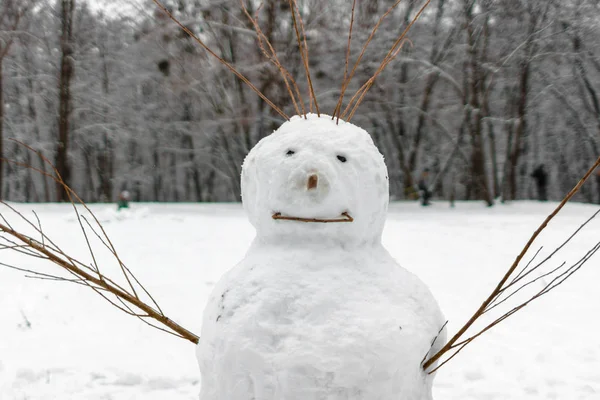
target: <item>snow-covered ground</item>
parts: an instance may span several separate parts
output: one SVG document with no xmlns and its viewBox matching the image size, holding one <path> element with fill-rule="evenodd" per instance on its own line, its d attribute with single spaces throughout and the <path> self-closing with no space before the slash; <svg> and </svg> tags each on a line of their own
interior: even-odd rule
<svg viewBox="0 0 600 400">
<path fill-rule="evenodd" d="M 152 329 L 115 309 L 87 288 L 67 283 L 26 279 L 23 273 L 0 267 L 0 399 L 91 399 L 196 399 L 200 386 L 193 344 Z M 600 399 L 600 255 L 596 256 L 567 282 L 470 344 L 463 352 L 440 370 L 433 386 L 436 400 L 501 399 Z M 449 334 L 454 333 L 487 296 L 534 230 L 557 204 L 521 202 L 487 208 L 478 203 L 459 203 L 452 209 L 444 202 L 425 209 L 414 203 L 392 203 L 384 235 L 384 244 L 403 266 L 414 272 L 431 287 L 449 321 Z M 203 307 L 216 280 L 243 256 L 254 234 L 239 204 L 135 204 L 129 212 L 117 214 L 112 205 L 92 205 L 125 262 L 153 295 L 167 315 L 198 334 Z M 71 208 L 64 205 L 17 205 L 20 211 L 35 209 L 47 234 L 73 253 L 85 258 L 85 244 Z M 542 254 L 552 250 L 596 210 L 599 206 L 575 204 L 567 206 L 534 245 L 533 253 L 543 244 Z M 555 267 L 563 261 L 574 262 L 600 239 L 600 220 L 595 220 L 552 262 Z M 1 250 L 0 261 L 53 273 L 55 266 L 23 258 L 10 250 Z M 98 254 L 101 268 L 109 275 L 118 274 L 105 254 Z"/>
</svg>

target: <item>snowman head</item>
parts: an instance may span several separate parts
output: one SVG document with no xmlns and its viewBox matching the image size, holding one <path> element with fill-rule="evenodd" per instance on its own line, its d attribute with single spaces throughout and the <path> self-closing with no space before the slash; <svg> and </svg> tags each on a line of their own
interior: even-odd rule
<svg viewBox="0 0 600 400">
<path fill-rule="evenodd" d="M 241 184 L 243 204 L 252 225 L 256 228 L 258 238 L 270 242 L 315 243 L 349 245 L 375 244 L 380 242 L 389 198 L 387 171 L 383 158 L 367 132 L 357 126 L 341 121 L 337 124 L 330 116 L 309 114 L 306 118 L 297 116 L 285 123 L 271 135 L 264 138 L 250 151 L 243 164 Z"/>
</svg>

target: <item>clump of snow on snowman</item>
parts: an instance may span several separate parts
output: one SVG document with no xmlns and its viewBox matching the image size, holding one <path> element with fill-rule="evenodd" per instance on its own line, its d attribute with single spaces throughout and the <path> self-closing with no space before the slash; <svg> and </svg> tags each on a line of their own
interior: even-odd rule
<svg viewBox="0 0 600 400">
<path fill-rule="evenodd" d="M 202 376 L 201 400 L 295 399 L 431 399 L 433 377 L 421 367 L 428 355 L 435 354 L 445 343 L 444 318 L 435 299 L 422 281 L 396 263 L 381 243 L 389 197 L 387 169 L 382 156 L 366 131 L 352 124 L 323 115 L 295 116 L 257 144 L 246 157 L 242 171 L 242 203 L 257 234 L 244 259 L 224 276 L 216 286 L 206 307 L 197 355 Z"/>
</svg>

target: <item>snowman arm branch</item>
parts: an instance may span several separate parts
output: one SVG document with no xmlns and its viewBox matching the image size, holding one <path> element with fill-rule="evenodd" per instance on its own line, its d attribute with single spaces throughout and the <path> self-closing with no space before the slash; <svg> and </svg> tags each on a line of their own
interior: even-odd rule
<svg viewBox="0 0 600 400">
<path fill-rule="evenodd" d="M 530 269 L 518 276 L 508 285 L 503 290 L 507 289 L 519 282 L 536 270 L 546 262 L 549 260 L 559 251 L 575 237 L 580 231 L 600 213 L 600 210 L 598 210 L 580 226 L 558 247 L 544 259 L 534 267 Z"/>
<path fill-rule="evenodd" d="M 76 206 L 76 202 L 83 206 L 86 211 L 90 214 L 102 233 L 103 239 L 95 232 L 100 240 L 111 252 L 118 262 L 124 276 L 134 295 L 137 297 L 136 291 L 131 279 L 133 279 L 151 299 L 156 307 L 160 310 L 159 306 L 145 289 L 135 278 L 123 263 L 117 253 L 111 241 L 100 222 L 93 213 L 83 201 L 64 181 L 56 168 L 49 159 L 40 152 L 23 142 L 11 138 L 10 140 L 36 154 L 55 173 L 53 174 L 27 164 L 5 159 L 0 160 L 35 171 L 52 180 L 64 189 L 75 213 L 77 220 L 85 239 L 88 250 L 92 258 L 92 266 L 90 267 L 69 256 L 64 252 L 43 232 L 41 223 L 34 211 L 34 214 L 38 222 L 37 226 L 19 212 L 13 207 L 5 203 L 4 204 L 37 232 L 41 235 L 42 242 L 41 243 L 43 247 L 62 255 L 70 261 L 73 266 L 77 265 L 98 275 L 102 279 L 106 278 L 100 272 L 95 257 L 95 255 L 82 221 L 83 217 Z M 47 246 L 46 241 L 52 245 L 52 247 Z"/>
<path fill-rule="evenodd" d="M 435 372 L 440 367 L 452 358 L 465 346 L 481 335 L 520 310 L 536 299 L 544 295 L 561 284 L 573 274 L 579 270 L 600 248 L 600 242 L 599 242 L 594 246 L 579 260 L 560 274 L 554 277 L 553 279 L 534 295 L 527 300 L 516 306 L 475 334 L 466 339 L 452 345 L 452 348 L 460 347 L 454 354 L 436 368 L 429 373 Z M 553 272 L 564 266 L 567 263 L 563 263 L 558 267 L 550 272 Z"/>
<path fill-rule="evenodd" d="M 567 238 L 564 242 L 545 258 L 535 266 L 527 270 L 533 258 L 519 274 L 517 279 L 514 279 L 500 291 L 496 297 L 485 311 L 486 313 L 497 307 L 527 287 L 547 277 L 553 276 L 551 282 L 545 286 L 544 290 L 548 291 L 554 288 L 553 283 L 558 282 L 562 283 L 561 277 L 568 276 L 580 268 L 597 250 L 597 244 L 590 250 L 579 260 L 568 268 L 562 269 L 568 263 L 564 262 L 547 272 L 540 275 L 519 286 L 504 298 L 500 300 L 501 296 L 511 287 L 541 267 L 546 263 L 591 221 L 597 217 L 600 213 L 600 208 L 582 224 L 578 227 L 572 235 Z M 560 270 L 560 274 L 554 276 L 552 275 Z M 539 252 L 538 250 L 536 257 Z"/>
<path fill-rule="evenodd" d="M 537 298 L 546 293 L 557 285 L 563 282 L 581 267 L 584 263 L 580 262 L 575 264 L 575 268 L 571 267 L 564 273 L 558 276 L 562 279 L 557 280 L 553 280 L 550 284 L 528 300 L 516 307 L 493 322 L 474 336 L 465 340 L 463 337 L 467 331 L 486 311 L 499 295 L 506 287 L 509 280 L 533 243 L 550 222 L 562 209 L 566 204 L 580 189 L 592 174 L 594 170 L 600 166 L 600 156 L 576 185 L 564 198 L 558 206 L 547 217 L 532 235 L 513 263 L 491 293 L 471 317 L 447 343 L 444 347 L 430 358 L 422 366 L 426 370 L 445 354 L 460 344 L 466 345 L 483 333 L 504 320 Z M 587 261 L 591 255 L 599 249 L 596 246 L 582 258 L 583 262 Z M 436 368 L 437 371 L 445 362 Z M 465 347 L 461 346 L 459 350 Z"/>
<path fill-rule="evenodd" d="M 72 258 L 60 253 L 56 254 L 28 236 L 12 229 L 0 222 L 0 234 L 11 236 L 18 242 L 22 243 L 32 250 L 45 257 L 50 261 L 78 278 L 73 280 L 21 268 L 9 267 L 48 278 L 81 284 L 89 287 L 115 307 L 128 314 L 135 316 L 155 328 L 160 330 L 188 340 L 196 344 L 199 340 L 198 336 L 189 331 L 167 317 L 161 312 L 150 306 L 134 295 L 100 274 L 95 274 L 82 268 L 75 263 Z M 162 324 L 165 328 L 148 322 L 144 318 L 151 318 Z M 118 304 L 107 296 L 106 292 L 114 295 L 123 306 Z M 133 310 L 138 309 L 139 313 Z"/>
<path fill-rule="evenodd" d="M 99 220 L 83 201 L 64 181 L 48 159 L 40 155 L 45 162 L 56 172 L 54 176 L 27 165 L 15 163 L 23 167 L 38 171 L 58 183 L 66 192 L 77 217 L 79 225 L 85 237 L 86 245 L 94 261 L 89 265 L 70 256 L 45 233 L 38 216 L 34 214 L 37 224 L 13 206 L 4 202 L 0 203 L 17 217 L 23 228 L 17 228 L 15 224 L 11 224 L 5 216 L 0 212 L 0 249 L 13 250 L 29 257 L 38 258 L 49 261 L 62 269 L 73 279 L 0 263 L 1 265 L 22 271 L 39 278 L 69 282 L 87 286 L 121 311 L 141 319 L 147 324 L 146 317 L 155 320 L 157 324 L 149 324 L 157 329 L 167 332 L 195 343 L 199 340 L 198 336 L 167 317 L 160 308 L 152 296 L 123 263 Z M 101 272 L 97 264 L 91 242 L 86 230 L 86 224 L 96 237 L 117 261 L 127 285 L 121 285 Z M 152 303 L 148 304 L 140 297 L 135 289 L 135 285 L 145 293 Z M 78 202 L 91 217 L 90 220 L 80 213 L 75 202 Z M 41 236 L 41 241 L 18 229 L 29 229 L 35 236 Z M 30 150 L 35 151 L 25 144 L 18 142 Z M 95 221 L 95 229 L 90 221 Z"/>
</svg>

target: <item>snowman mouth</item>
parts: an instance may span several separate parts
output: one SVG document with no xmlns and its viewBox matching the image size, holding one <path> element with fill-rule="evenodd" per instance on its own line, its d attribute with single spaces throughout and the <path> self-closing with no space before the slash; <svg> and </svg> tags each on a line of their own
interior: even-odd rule
<svg viewBox="0 0 600 400">
<path fill-rule="evenodd" d="M 290 216 L 284 216 L 279 212 L 275 212 L 272 216 L 273 219 L 278 220 L 285 220 L 301 222 L 316 223 L 326 223 L 349 222 L 353 222 L 354 220 L 352 216 L 346 211 L 340 215 L 340 217 L 328 219 L 314 218 L 306 218 Z"/>
</svg>

